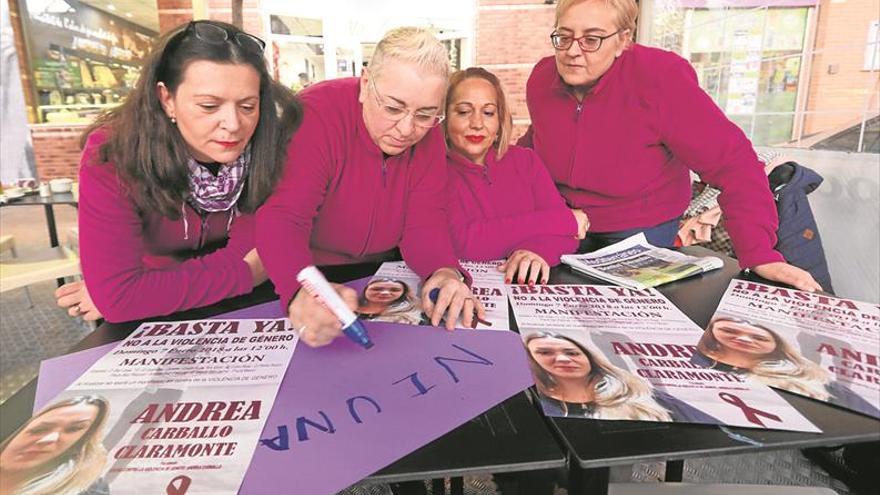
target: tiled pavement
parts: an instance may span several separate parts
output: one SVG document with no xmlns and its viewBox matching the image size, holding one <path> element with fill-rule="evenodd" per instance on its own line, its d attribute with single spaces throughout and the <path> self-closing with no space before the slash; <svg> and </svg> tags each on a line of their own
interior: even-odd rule
<svg viewBox="0 0 880 495">
<path fill-rule="evenodd" d="M 29 289 L 34 305 L 30 308 L 23 288 L 3 294 L 0 298 L 0 401 L 4 400 L 37 374 L 40 360 L 62 354 L 89 332 L 79 321 L 71 318 L 54 303 L 54 281 L 32 285 Z M 845 485 L 829 477 L 827 473 L 805 458 L 798 450 L 691 460 L 685 463 L 684 480 L 691 482 L 716 483 L 740 483 L 830 487 L 842 495 L 854 494 Z M 38 207 L 7 207 L 0 210 L 0 233 L 15 236 L 18 252 L 48 244 L 43 210 Z M 612 469 L 612 481 L 656 482 L 662 478 L 664 467 L 662 462 Z M 490 476 L 484 475 L 465 478 L 465 493 L 472 495 L 488 495 L 496 493 Z M 62 239 L 67 228 L 75 224 L 75 210 L 68 207 L 55 207 Z M 346 490 L 346 495 L 384 495 L 390 493 L 386 485 L 363 485 Z M 565 495 L 565 489 L 557 489 L 557 495 Z"/>
</svg>

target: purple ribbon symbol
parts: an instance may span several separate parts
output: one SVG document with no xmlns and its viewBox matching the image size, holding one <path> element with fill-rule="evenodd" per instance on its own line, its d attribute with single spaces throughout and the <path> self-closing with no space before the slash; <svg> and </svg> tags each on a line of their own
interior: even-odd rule
<svg viewBox="0 0 880 495">
<path fill-rule="evenodd" d="M 169 483 L 166 488 L 166 495 L 185 495 L 191 483 L 191 478 L 187 476 L 183 475 L 179 475 L 172 479 Z M 175 485 L 176 482 L 179 482 L 179 484 Z"/>
<path fill-rule="evenodd" d="M 764 423 L 761 421 L 760 416 L 763 416 L 767 418 L 778 422 L 782 422 L 781 418 L 778 415 L 755 408 L 748 405 L 739 397 L 733 394 L 725 392 L 722 392 L 718 394 L 721 399 L 730 404 L 740 408 L 748 421 L 755 424 L 765 427 Z"/>
</svg>

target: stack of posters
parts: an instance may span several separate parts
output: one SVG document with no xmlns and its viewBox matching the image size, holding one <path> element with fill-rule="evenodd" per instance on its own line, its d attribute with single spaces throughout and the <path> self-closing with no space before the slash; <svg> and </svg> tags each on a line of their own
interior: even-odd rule
<svg viewBox="0 0 880 495">
<path fill-rule="evenodd" d="M 813 432 L 820 431 L 771 389 L 736 373 L 702 368 L 692 362 L 700 329 L 654 288 L 639 290 L 612 286 L 572 285 L 527 286 L 515 285 L 507 287 L 543 410 L 549 416 L 578 418 L 688 422 Z"/>
<path fill-rule="evenodd" d="M 577 271 L 594 278 L 629 288 L 640 289 L 657 286 L 723 267 L 722 259 L 715 257 L 694 257 L 679 252 L 653 246 L 648 242 L 643 233 L 640 233 L 592 253 L 563 255 L 560 260 Z"/>
<path fill-rule="evenodd" d="M 880 419 L 880 306 L 832 296 L 776 287 L 748 281 L 732 280 L 714 316 L 698 343 L 694 361 L 705 366 L 756 379 L 770 386 L 844 407 Z"/>
<path fill-rule="evenodd" d="M 89 369 L 27 421 L 3 446 L 4 473 L 28 472 L 27 480 L 4 480 L 4 486 L 31 493 L 149 493 L 236 494 L 255 450 L 298 339 L 287 318 L 277 319 L 185 321 L 145 323 L 94 363 Z M 66 367 L 66 377 L 83 371 Z"/>
<path fill-rule="evenodd" d="M 406 266 L 405 262 L 385 262 L 359 293 L 359 307 L 357 313 L 361 319 L 367 320 L 418 325 L 430 325 L 430 319 L 423 313 L 420 292 L 420 277 Z M 488 262 L 461 262 L 462 267 L 468 271 L 474 279 L 471 288 L 475 298 L 481 302 L 486 311 L 485 323 L 478 323 L 477 329 L 509 329 L 506 287 L 504 283 L 504 273 L 496 268 L 502 261 Z"/>
</svg>

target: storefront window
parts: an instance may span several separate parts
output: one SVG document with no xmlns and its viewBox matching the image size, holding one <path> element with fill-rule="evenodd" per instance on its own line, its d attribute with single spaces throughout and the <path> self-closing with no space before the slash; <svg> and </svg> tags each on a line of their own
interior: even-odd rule
<svg viewBox="0 0 880 495">
<path fill-rule="evenodd" d="M 701 85 L 731 120 L 738 124 L 756 145 L 811 147 L 818 137 L 834 135 L 850 128 L 866 129 L 857 144 L 837 150 L 861 152 L 871 149 L 870 125 L 862 125 L 878 115 L 877 83 L 880 52 L 876 3 L 866 2 L 820 2 L 813 0 L 770 1 L 766 0 L 718 1 L 712 0 L 658 0 L 641 3 L 639 42 L 677 52 L 694 64 Z"/>
<path fill-rule="evenodd" d="M 319 19 L 289 16 L 271 15 L 270 20 L 272 47 L 273 65 L 276 79 L 296 92 L 316 82 L 326 79 L 323 33 L 323 22 Z"/>
<path fill-rule="evenodd" d="M 774 144 L 791 140 L 794 127 L 802 59 L 807 30 L 808 8 L 706 9 L 669 9 L 654 17 L 660 42 L 669 44 L 663 48 L 676 50 L 691 61 L 697 72 L 701 85 L 732 120 L 738 124 L 757 145 Z M 673 35 L 678 30 L 680 36 Z"/>
<path fill-rule="evenodd" d="M 119 104 L 133 87 L 139 76 L 141 63 L 157 33 L 149 28 L 127 20 L 134 17 L 133 13 L 120 12 L 116 15 L 108 11 L 116 11 L 112 5 L 103 5 L 103 10 L 75 0 L 19 0 L 32 77 L 31 82 L 38 123 L 89 123 L 96 114 Z"/>
</svg>

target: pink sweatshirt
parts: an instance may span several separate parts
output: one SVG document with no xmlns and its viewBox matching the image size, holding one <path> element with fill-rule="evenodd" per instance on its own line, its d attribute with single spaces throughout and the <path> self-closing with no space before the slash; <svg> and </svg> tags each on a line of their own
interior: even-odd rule
<svg viewBox="0 0 880 495">
<path fill-rule="evenodd" d="M 447 188 L 450 230 L 454 247 L 459 258 L 470 260 L 483 261 L 505 258 L 518 249 L 526 249 L 535 252 L 552 266 L 558 264 L 561 255 L 574 252 L 577 247 L 577 222 L 554 185 L 544 165 L 534 151 L 512 145 L 500 161 L 496 161 L 496 149 L 490 149 L 484 166 L 477 165 L 454 151 L 448 152 L 449 178 Z"/>
<path fill-rule="evenodd" d="M 583 209 L 590 219 L 592 232 L 609 232 L 652 226 L 680 216 L 688 205 L 691 194 L 689 169 L 696 171 L 704 181 L 723 190 L 719 200 L 725 215 L 725 223 L 742 268 L 784 260 L 773 248 L 776 243 L 777 217 L 767 178 L 749 140 L 722 112 L 700 87 L 694 70 L 686 60 L 670 52 L 634 44 L 623 53 L 579 104 L 559 76 L 553 56 L 543 59 L 535 67 L 527 83 L 527 101 L 533 125 L 518 144 L 534 148 L 543 160 L 569 206 Z"/>
<path fill-rule="evenodd" d="M 362 105 L 358 102 L 359 81 L 356 77 L 320 82 L 299 93 L 305 111 L 303 123 L 289 144 L 287 166 L 275 192 L 257 213 L 257 244 L 259 253 L 285 309 L 299 287 L 295 277 L 302 268 L 310 264 L 326 265 L 362 262 L 399 246 L 404 259 L 413 270 L 425 279 L 442 266 L 460 268 L 454 255 L 448 232 L 444 193 L 446 180 L 445 151 L 442 129 L 434 128 L 411 149 L 387 158 L 369 136 L 362 117 Z"/>
<path fill-rule="evenodd" d="M 183 219 L 171 220 L 154 211 L 142 211 L 135 205 L 128 187 L 118 176 L 114 163 L 98 163 L 98 149 L 107 137 L 104 131 L 91 133 L 83 151 L 79 173 L 80 195 L 78 216 L 82 270 L 92 300 L 105 319 L 111 322 L 129 321 L 162 315 L 211 304 L 229 297 L 249 293 L 253 286 L 252 274 L 243 258 L 254 246 L 254 215 L 234 216 L 225 246 L 202 257 L 204 245 L 220 243 L 227 239 L 228 212 L 209 213 L 203 219 L 187 204 L 185 208 L 186 230 Z"/>
</svg>

